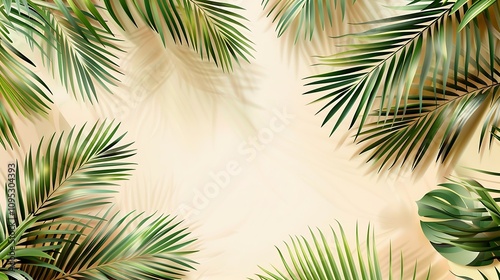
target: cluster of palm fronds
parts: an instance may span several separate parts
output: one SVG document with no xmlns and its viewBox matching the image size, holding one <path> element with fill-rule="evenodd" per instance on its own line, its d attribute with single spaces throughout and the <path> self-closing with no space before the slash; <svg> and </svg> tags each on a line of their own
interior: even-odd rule
<svg viewBox="0 0 500 280">
<path fill-rule="evenodd" d="M 134 153 L 129 144 L 120 144 L 124 135 L 117 135 L 118 125 L 104 123 L 95 125 L 87 132 L 84 127 L 78 130 L 72 129 L 67 135 L 53 136 L 47 141 L 42 141 L 36 150 L 30 151 L 25 159 L 23 168 L 15 167 L 15 176 L 15 192 L 7 192 L 7 183 L 5 188 L 9 199 L 15 201 L 15 206 L 11 206 L 5 211 L 0 210 L 0 257 L 2 261 L 0 272 L 0 280 L 9 276 L 15 279 L 124 279 L 124 274 L 129 279 L 176 279 L 192 267 L 194 262 L 187 258 L 193 251 L 184 248 L 195 240 L 190 238 L 186 228 L 181 228 L 174 218 L 166 216 L 151 216 L 145 217 L 141 214 L 129 213 L 125 215 L 115 211 L 109 205 L 109 197 L 115 190 L 116 182 L 127 178 L 133 164 L 124 160 L 131 157 Z M 11 263 L 11 256 L 15 258 L 15 263 Z"/>
<path fill-rule="evenodd" d="M 397 9 L 404 11 L 399 15 L 365 23 L 376 27 L 344 37 L 355 39 L 342 45 L 346 50 L 321 59 L 321 64 L 331 67 L 331 71 L 310 77 L 308 95 L 321 95 L 313 100 L 323 104 L 318 113 L 325 114 L 323 125 L 334 121 L 332 133 L 350 117 L 350 128 L 356 127 L 355 138 L 380 168 L 409 163 L 412 168 L 433 157 L 444 162 L 454 155 L 469 133 L 477 127 L 481 128 L 480 149 L 485 140 L 499 139 L 500 114 L 499 77 L 500 3 L 494 0 L 415 0 Z M 128 145 L 119 144 L 123 136 L 115 137 L 118 126 L 97 124 L 89 131 L 72 129 L 66 136 L 53 137 L 28 154 L 21 169 L 16 167 L 16 212 L 0 213 L 0 253 L 3 263 L 0 279 L 124 279 L 161 279 L 180 278 L 194 263 L 183 255 L 193 253 L 184 248 L 194 240 L 187 238 L 188 233 L 169 217 L 144 217 L 130 213 L 124 216 L 107 207 L 114 182 L 127 177 L 132 164 L 123 161 L 133 154 Z M 212 60 L 224 70 L 232 70 L 233 64 L 251 57 L 252 43 L 244 34 L 246 28 L 238 6 L 211 0 L 102 1 L 79 0 L 2 0 L 0 4 L 0 142 L 4 148 L 18 142 L 11 113 L 27 117 L 46 114 L 52 104 L 49 86 L 32 70 L 36 66 L 29 55 L 16 49 L 14 39 L 24 37 L 33 50 L 40 54 L 43 65 L 72 93 L 92 102 L 98 100 L 97 89 L 111 90 L 119 81 L 118 53 L 122 51 L 116 29 L 129 30 L 143 24 L 155 31 L 164 43 L 169 40 L 188 45 L 204 59 Z M 498 199 L 491 196 L 497 190 L 485 188 L 475 181 L 460 179 L 427 194 L 419 203 L 421 216 L 440 220 L 421 222 L 424 232 L 436 249 L 452 261 L 469 265 L 484 265 L 498 258 Z M 357 237 L 357 255 L 352 254 L 341 227 L 341 239 L 334 230 L 335 248 L 329 247 L 322 232 L 312 233 L 313 243 L 297 238 L 287 245 L 289 260 L 278 250 L 286 270 L 264 270 L 259 279 L 382 279 L 373 238 L 368 230 L 366 262 Z M 339 5 L 342 15 L 356 1 L 338 0 L 263 0 L 262 5 L 269 8 L 279 36 L 294 26 L 297 41 L 301 34 L 311 40 L 315 28 L 333 24 L 333 10 Z M 14 249 L 15 255 L 14 271 L 7 268 L 9 254 Z M 16 230 L 12 230 L 8 220 L 13 218 Z M 138 220 L 139 226 L 130 230 L 130 225 Z M 387 274 L 392 278 L 392 267 Z"/>
</svg>

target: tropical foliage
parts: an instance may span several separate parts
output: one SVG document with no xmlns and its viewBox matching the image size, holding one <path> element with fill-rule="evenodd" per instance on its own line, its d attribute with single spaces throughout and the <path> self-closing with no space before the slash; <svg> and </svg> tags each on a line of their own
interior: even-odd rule
<svg viewBox="0 0 500 280">
<path fill-rule="evenodd" d="M 312 103 L 321 104 L 318 114 L 325 116 L 322 125 L 332 124 L 331 135 L 338 130 L 341 124 L 348 121 L 349 129 L 354 129 L 354 142 L 363 145 L 361 153 L 370 153 L 368 159 L 381 169 L 400 165 L 414 168 L 431 159 L 443 162 L 454 157 L 476 129 L 480 129 L 479 149 L 490 146 L 494 139 L 499 139 L 500 105 L 499 85 L 500 73 L 499 41 L 500 37 L 500 2 L 493 0 L 458 1 L 436 0 L 414 0 L 405 5 L 390 8 L 400 11 L 399 15 L 359 24 L 371 27 L 365 31 L 334 38 L 343 51 L 319 59 L 319 65 L 330 68 L 328 72 L 308 77 L 306 95 L 316 96 Z M 465 265 L 486 265 L 498 258 L 498 218 L 500 214 L 496 189 L 484 187 L 473 179 L 458 178 L 427 194 L 418 202 L 419 212 L 425 219 L 421 222 L 424 233 L 438 252 L 451 261 Z M 277 22 L 276 29 L 279 37 L 292 26 L 299 26 L 295 30 L 296 39 L 303 33 L 311 39 L 316 27 L 324 28 L 326 22 L 331 24 L 331 4 L 338 1 L 275 1 L 268 15 L 274 14 L 273 22 Z M 294 273 L 303 270 L 306 260 L 324 266 L 326 257 L 315 257 L 307 243 L 302 244 L 292 239 L 293 249 L 288 252 L 302 256 L 304 264 L 294 260 L 300 257 L 292 257 L 292 267 L 279 251 L 287 271 L 283 273 L 264 270 L 267 275 L 258 275 L 263 279 L 307 279 Z M 339 1 L 344 15 L 346 1 Z M 307 271 L 314 274 L 318 266 L 309 265 L 315 269 Z M 270 1 L 263 1 L 266 8 Z M 329 268 L 337 264 L 327 263 Z M 325 276 L 316 279 L 332 279 Z"/>
<path fill-rule="evenodd" d="M 339 232 L 331 228 L 335 245 L 333 246 L 328 243 L 327 239 L 321 230 L 316 233 L 310 230 L 312 242 L 308 241 L 305 237 L 291 237 L 291 244 L 285 242 L 287 257 L 279 248 L 277 249 L 285 269 L 279 270 L 273 266 L 273 270 L 261 268 L 263 272 L 255 275 L 261 280 L 311 279 L 333 280 L 348 279 L 394 279 L 392 257 L 392 251 L 389 252 L 389 266 L 388 271 L 384 271 L 379 263 L 378 254 L 376 247 L 373 228 L 371 231 L 369 225 L 366 235 L 366 254 L 363 253 L 357 225 L 356 230 L 356 235 L 355 254 L 351 249 L 347 238 L 341 225 L 339 223 Z M 398 279 L 409 279 L 403 272 L 403 258 L 401 255 L 400 260 L 401 268 L 399 274 Z M 425 279 L 430 279 L 431 272 L 430 268 Z M 416 263 L 412 278 L 416 278 Z"/>
<path fill-rule="evenodd" d="M 77 131 L 74 127 L 67 135 L 53 136 L 47 141 L 42 140 L 37 148 L 26 155 L 23 168 L 15 167 L 15 176 L 9 176 L 10 182 L 5 187 L 7 209 L 0 212 L 0 257 L 2 261 L 1 277 L 11 276 L 16 279 L 124 279 L 123 274 L 128 279 L 176 279 L 192 267 L 193 262 L 185 256 L 193 252 L 184 248 L 195 240 L 188 237 L 189 232 L 173 219 L 167 216 L 149 216 L 141 219 L 141 214 L 129 213 L 123 216 L 110 208 L 110 196 L 115 192 L 116 182 L 128 178 L 133 164 L 127 161 L 134 153 L 129 144 L 121 144 L 124 135 L 117 134 L 119 126 L 112 123 L 97 123 L 88 131 L 83 127 Z M 10 260 L 13 251 L 16 262 L 12 268 Z M 24 180 L 19 179 L 24 173 Z"/>
<path fill-rule="evenodd" d="M 479 273 L 481 276 L 483 280 L 493 280 L 488 278 L 487 277 L 484 273 L 483 274 L 480 270 Z M 461 279 L 469 280 L 473 280 L 475 279 L 465 276 L 457 276 Z M 496 278 L 497 280 L 500 279 L 500 272 L 496 267 L 495 270 L 497 278 Z"/>
<path fill-rule="evenodd" d="M 349 34 L 356 42 L 342 44 L 346 51 L 320 58 L 320 65 L 331 67 L 331 71 L 310 77 L 307 86 L 312 88 L 304 94 L 317 96 L 313 102 L 323 104 L 318 112 L 325 115 L 323 125 L 333 122 L 332 134 L 336 131 L 343 122 L 350 118 L 349 127 L 355 129 L 355 142 L 364 144 L 362 153 L 370 153 L 369 159 L 378 164 L 380 168 L 409 163 L 414 169 L 423 159 L 435 156 L 436 160 L 444 161 L 459 150 L 457 146 L 467 140 L 466 133 L 478 127 L 482 129 L 481 142 L 487 138 L 493 126 L 499 123 L 498 81 L 500 72 L 498 52 L 500 3 L 496 1 L 456 1 L 413 1 L 406 6 L 398 7 L 404 14 L 365 23 L 377 26 L 361 33 Z"/>
<path fill-rule="evenodd" d="M 234 62 L 238 63 L 251 57 L 252 43 L 243 33 L 246 19 L 238 13 L 241 7 L 223 2 L 204 0 L 113 1 L 104 0 L 102 4 L 87 0 L 1 0 L 0 5 L 0 60 L 1 67 L 0 80 L 0 143 L 5 147 L 18 143 L 10 111 L 28 117 L 35 115 L 45 115 L 50 108 L 51 101 L 51 92 L 47 85 L 32 69 L 36 66 L 28 54 L 20 53 L 13 44 L 16 38 L 24 37 L 29 45 L 41 54 L 43 63 L 53 75 L 57 75 L 64 86 L 75 95 L 78 91 L 83 100 L 98 101 L 97 87 L 110 91 L 119 81 L 118 53 L 123 52 L 119 38 L 113 30 L 119 27 L 127 31 L 140 25 L 146 25 L 159 34 L 163 42 L 172 39 L 178 43 L 188 45 L 199 53 L 201 58 L 212 60 L 223 69 L 228 71 L 232 70 Z"/>
<path fill-rule="evenodd" d="M 500 258 L 498 247 L 498 236 L 500 232 L 500 208 L 498 195 L 500 190 L 485 187 L 476 180 L 460 178 L 440 185 L 440 188 L 427 193 L 418 203 L 419 213 L 424 219 L 421 224 L 424 233 L 436 250 L 449 260 L 458 264 L 479 266 L 491 264 L 496 259 Z M 491 173 L 496 176 L 500 176 L 500 173 Z"/>
<path fill-rule="evenodd" d="M 324 115 L 323 125 L 332 124 L 332 134 L 347 120 L 357 143 L 363 144 L 363 151 L 381 168 L 408 164 L 414 169 L 427 159 L 446 161 L 460 151 L 459 147 L 477 127 L 481 129 L 479 149 L 500 138 L 499 48 L 500 30 L 500 2 L 492 0 L 414 0 L 403 6 L 393 8 L 402 11 L 399 15 L 363 23 L 371 28 L 356 34 L 348 34 L 341 38 L 343 51 L 320 59 L 320 64 L 332 70 L 309 78 L 307 95 L 315 96 L 313 103 L 323 104 L 317 112 Z M 111 209 L 109 200 L 117 181 L 128 178 L 132 164 L 125 161 L 135 153 L 128 144 L 120 145 L 123 135 L 117 136 L 118 127 L 111 124 L 97 124 L 85 133 L 85 127 L 44 141 L 26 156 L 23 168 L 15 167 L 15 197 L 6 184 L 6 204 L 16 204 L 16 211 L 6 209 L 0 215 L 0 237 L 1 279 L 121 279 L 125 273 L 128 279 L 177 279 L 193 267 L 187 246 L 194 241 L 174 218 L 130 213 L 124 215 Z M 24 37 L 28 45 L 40 55 L 43 64 L 69 91 L 85 100 L 97 102 L 99 87 L 109 92 L 120 82 L 119 55 L 123 50 L 117 28 L 127 31 L 142 25 L 156 32 L 164 44 L 171 40 L 188 46 L 226 71 L 252 56 L 252 42 L 243 34 L 248 30 L 240 7 L 220 1 L 202 0 L 115 1 L 65 0 L 2 0 L 0 7 L 0 142 L 5 149 L 19 143 L 11 113 L 29 117 L 47 114 L 51 106 L 51 89 L 32 69 L 37 66 L 28 55 L 17 50 L 17 38 Z M 419 213 L 427 219 L 422 222 L 422 229 L 437 251 L 453 262 L 468 265 L 486 265 L 498 258 L 499 190 L 485 187 L 475 180 L 458 178 L 425 195 L 419 202 Z M 322 232 L 312 233 L 312 243 L 301 237 L 292 238 L 286 245 L 288 256 L 278 248 L 285 270 L 262 269 L 258 279 L 381 279 L 383 275 L 393 279 L 392 251 L 388 260 L 391 265 L 385 275 L 379 263 L 373 233 L 368 229 L 366 240 L 366 255 L 362 253 L 360 239 L 356 236 L 356 254 L 351 251 L 341 225 L 340 232 L 332 230 L 335 247 L 330 246 Z M 268 10 L 279 37 L 292 28 L 297 36 L 312 39 L 315 29 L 333 25 L 333 10 L 339 6 L 343 17 L 351 0 L 263 0 L 261 4 Z M 10 251 L 15 251 L 15 270 L 7 269 Z"/>
<path fill-rule="evenodd" d="M 159 34 L 163 41 L 167 41 L 169 35 L 177 42 L 187 44 L 200 53 L 201 57 L 211 60 L 226 70 L 232 70 L 234 61 L 238 63 L 240 59 L 247 60 L 252 56 L 252 43 L 240 30 L 248 29 L 245 25 L 247 19 L 238 13 L 243 9 L 238 6 L 220 1 L 200 0 L 182 0 L 168 1 L 164 0 L 145 2 L 135 0 L 117 2 L 109 0 L 103 0 L 107 10 L 116 23 L 124 28 L 124 22 L 119 16 L 123 11 L 136 26 L 138 17 Z M 139 15 L 134 17 L 134 12 Z"/>
</svg>

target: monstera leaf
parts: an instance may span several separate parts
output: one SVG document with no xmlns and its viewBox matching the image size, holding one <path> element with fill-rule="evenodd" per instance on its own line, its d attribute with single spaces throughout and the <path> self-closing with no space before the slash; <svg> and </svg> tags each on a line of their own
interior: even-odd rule
<svg viewBox="0 0 500 280">
<path fill-rule="evenodd" d="M 437 251 L 447 259 L 460 265 L 481 266 L 490 264 L 500 257 L 500 205 L 498 205 L 500 190 L 485 187 L 476 180 L 468 179 L 457 179 L 440 185 L 440 188 L 429 192 L 422 199 L 417 202 L 419 209 L 419 215 L 423 217 L 421 224 L 423 232 Z M 487 172 L 492 175 L 500 176 L 500 173 Z"/>
</svg>

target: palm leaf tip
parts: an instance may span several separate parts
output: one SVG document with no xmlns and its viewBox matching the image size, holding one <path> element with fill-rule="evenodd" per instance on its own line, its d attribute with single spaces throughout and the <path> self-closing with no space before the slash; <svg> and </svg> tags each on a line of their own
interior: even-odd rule
<svg viewBox="0 0 500 280">
<path fill-rule="evenodd" d="M 116 15 L 124 12 L 134 24 L 140 20 L 146 24 L 160 36 L 164 44 L 171 38 L 177 43 L 186 44 L 199 53 L 201 58 L 211 60 L 225 71 L 232 71 L 234 62 L 239 64 L 241 60 L 249 61 L 249 57 L 253 57 L 253 44 L 241 30 L 248 30 L 246 18 L 238 13 L 242 8 L 236 5 L 223 2 L 207 0 L 164 0 L 151 2 L 147 1 L 141 4 L 134 0 L 132 4 L 126 1 L 122 1 L 118 4 L 108 0 L 104 0 L 107 9 L 115 21 L 123 27 L 123 20 Z"/>
<path fill-rule="evenodd" d="M 324 30 L 326 25 L 333 26 L 333 15 L 332 11 L 340 5 L 343 20 L 348 2 L 347 0 L 337 0 L 333 1 L 329 0 L 281 0 L 269 1 L 270 0 L 260 2 L 264 9 L 268 9 L 267 17 L 272 16 L 272 21 L 277 23 L 276 28 L 277 36 L 280 37 L 289 29 L 293 29 L 295 34 L 296 41 L 303 34 L 304 38 L 312 40 L 314 33 L 317 28 Z M 355 4 L 355 0 L 351 1 Z"/>
<path fill-rule="evenodd" d="M 11 28 L 20 32 L 27 38 L 30 44 L 40 50 L 42 57 L 42 62 L 50 69 L 52 74 L 57 73 L 62 84 L 75 94 L 79 92 L 84 100 L 97 101 L 97 87 L 99 86 L 111 93 L 110 86 L 115 86 L 119 80 L 116 75 L 121 73 L 118 68 L 116 51 L 121 51 L 116 39 L 99 12 L 97 6 L 90 1 L 78 1 L 57 1 L 53 2 L 33 1 L 18 1 L 11 8 L 11 13 L 7 14 L 5 20 L 11 22 Z"/>
</svg>

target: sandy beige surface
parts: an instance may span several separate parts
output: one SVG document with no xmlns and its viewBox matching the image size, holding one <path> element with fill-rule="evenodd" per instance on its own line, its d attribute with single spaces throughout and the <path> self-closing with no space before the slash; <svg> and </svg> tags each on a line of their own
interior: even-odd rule
<svg viewBox="0 0 500 280">
<path fill-rule="evenodd" d="M 416 179 L 407 171 L 379 174 L 370 170 L 370 164 L 365 164 L 366 157 L 355 156 L 358 150 L 346 133 L 346 125 L 330 138 L 329 127 L 321 128 L 322 115 L 314 116 L 319 105 L 305 105 L 313 99 L 304 95 L 303 77 L 319 72 L 320 68 L 311 67 L 313 55 L 335 52 L 336 47 L 320 37 L 350 31 L 341 24 L 326 32 L 319 32 L 313 41 L 294 44 L 290 38 L 277 38 L 272 25 L 260 6 L 260 0 L 248 1 L 231 1 L 245 7 L 244 15 L 249 18 L 250 37 L 255 44 L 255 57 L 250 64 L 244 63 L 231 74 L 223 73 L 209 62 L 200 61 L 195 53 L 186 47 L 169 44 L 164 48 L 154 34 L 145 28 L 128 35 L 127 51 L 120 63 L 125 74 L 122 86 L 114 90 L 114 96 L 100 91 L 100 103 L 95 106 L 77 101 L 42 69 L 37 71 L 54 87 L 54 109 L 50 119 L 38 121 L 36 125 L 20 120 L 22 146 L 19 154 L 2 152 L 2 163 L 18 157 L 40 138 L 70 127 L 99 119 L 113 118 L 121 122 L 121 131 L 128 133 L 126 139 L 135 142 L 137 168 L 129 181 L 123 183 L 116 201 L 120 209 L 174 214 L 182 218 L 198 239 L 196 249 L 201 250 L 194 257 L 200 264 L 186 279 L 211 280 L 244 279 L 260 271 L 257 266 L 279 265 L 279 257 L 274 247 L 293 235 L 309 235 L 308 227 L 326 230 L 339 221 L 353 241 L 356 222 L 363 230 L 370 224 L 375 227 L 381 261 L 388 256 L 390 239 L 396 256 L 403 252 L 409 274 L 413 268 L 413 262 L 418 259 L 419 275 L 426 275 L 429 264 L 433 266 L 432 279 L 453 279 L 448 263 L 434 251 L 420 230 L 415 201 L 441 181 L 446 172 L 432 165 Z M 350 13 L 345 21 L 359 21 L 385 14 L 384 10 L 371 7 L 377 3 L 360 1 L 357 13 Z M 473 142 L 459 161 L 463 165 L 480 163 Z M 485 156 L 481 164 L 494 164 L 494 156 Z"/>
</svg>

